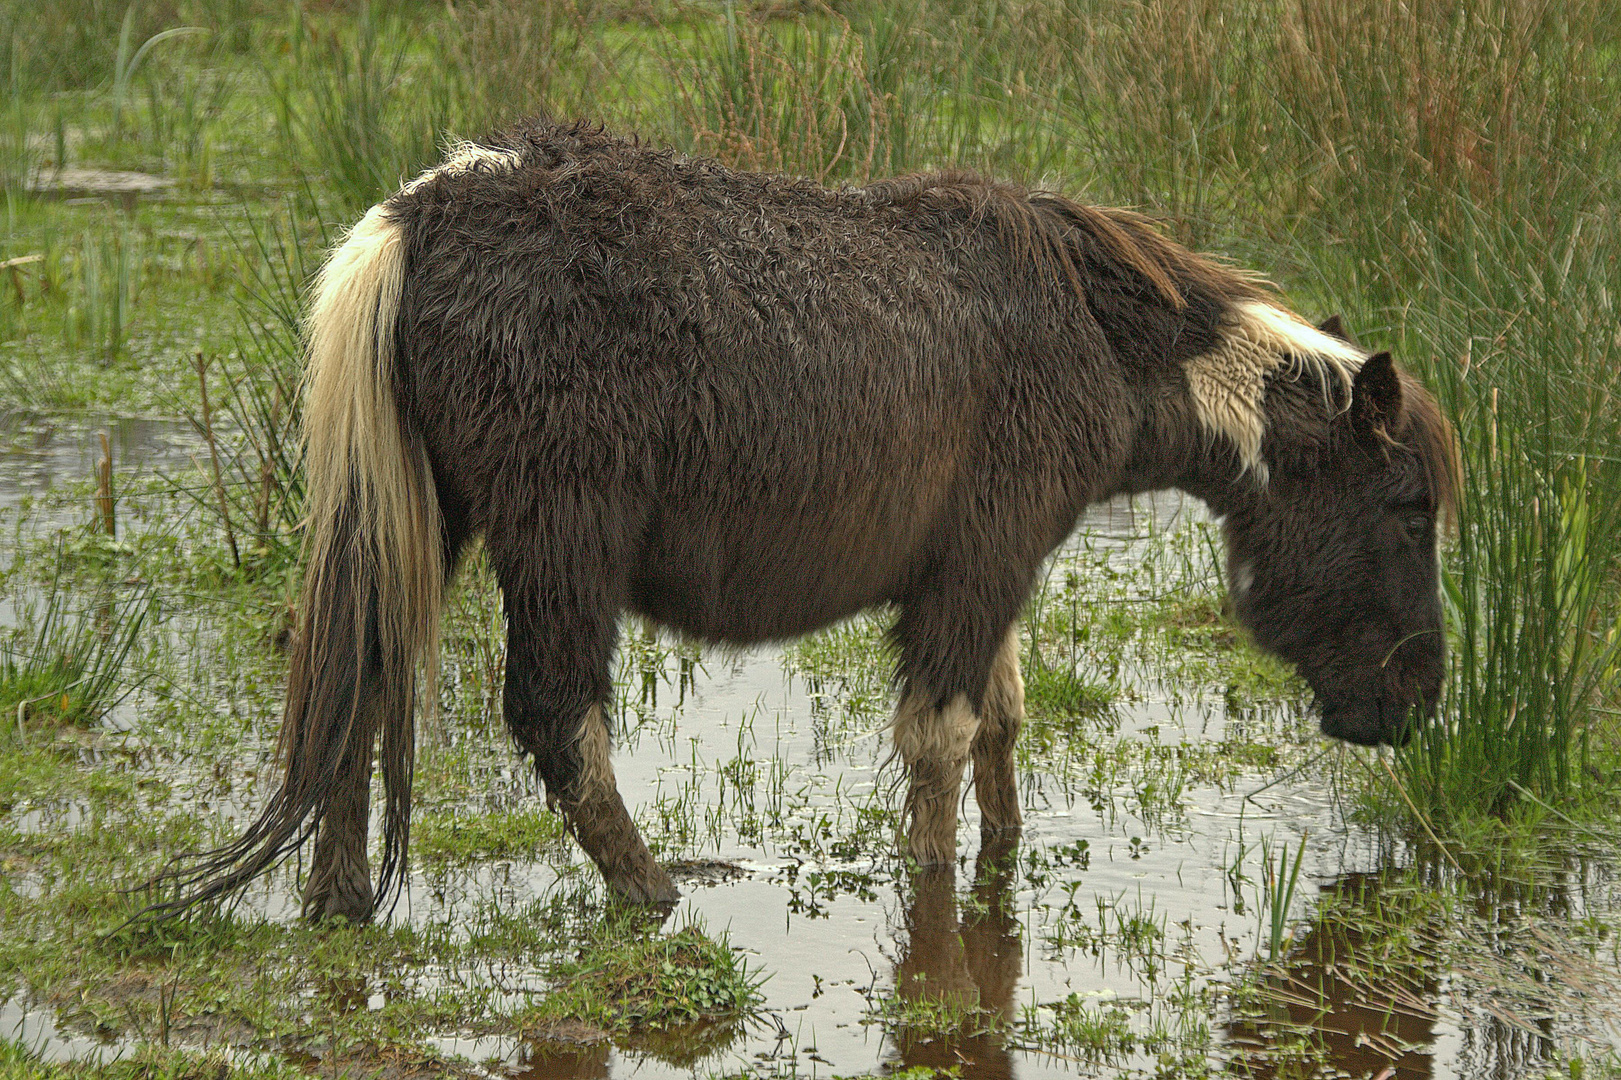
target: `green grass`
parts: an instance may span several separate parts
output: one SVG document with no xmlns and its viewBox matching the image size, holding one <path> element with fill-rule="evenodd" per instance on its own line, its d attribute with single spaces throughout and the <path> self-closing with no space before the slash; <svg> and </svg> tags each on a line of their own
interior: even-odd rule
<svg viewBox="0 0 1621 1080">
<path fill-rule="evenodd" d="M 721 940 L 712 939 L 696 924 L 688 924 L 667 935 L 648 930 L 642 917 L 606 920 L 573 957 L 558 965 L 553 972 L 561 986 L 530 1014 L 534 1024 L 567 1019 L 581 1021 L 606 1030 L 669 1029 L 700 1024 L 737 1024 L 753 1016 L 762 998 L 758 988 L 763 979 Z"/>
<path fill-rule="evenodd" d="M 1117 695 L 1106 685 L 1083 680 L 1073 672 L 1049 667 L 1039 663 L 1033 666 L 1026 666 L 1024 673 L 1026 710 L 1030 716 L 1063 719 L 1096 713 L 1111 704 Z"/>
<path fill-rule="evenodd" d="M 562 819 L 550 811 L 533 809 L 504 809 L 490 814 L 472 815 L 462 810 L 420 814 L 413 825 L 412 848 L 415 857 L 429 867 L 482 862 L 491 859 L 536 859 L 550 846 L 558 844 L 566 835 Z"/>
<path fill-rule="evenodd" d="M 9 746 L 26 745 L 31 730 L 34 738 L 50 738 L 54 728 L 64 725 L 89 726 L 129 690 L 122 677 L 125 661 L 135 647 L 148 612 L 148 599 L 138 590 L 132 595 L 119 595 L 104 587 L 99 598 L 82 609 L 72 609 L 75 599 L 57 581 L 41 602 L 22 602 L 18 624 L 0 641 L 0 730 L 6 731 Z"/>
</svg>

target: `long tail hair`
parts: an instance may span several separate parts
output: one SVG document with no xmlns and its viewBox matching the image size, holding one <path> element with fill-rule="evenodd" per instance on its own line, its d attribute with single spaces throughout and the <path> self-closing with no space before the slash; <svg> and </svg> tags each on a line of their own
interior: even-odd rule
<svg viewBox="0 0 1621 1080">
<path fill-rule="evenodd" d="M 425 661 L 430 696 L 436 684 L 438 623 L 446 569 L 440 511 L 424 446 L 395 400 L 395 325 L 406 271 L 402 230 L 383 204 L 372 208 L 331 255 L 316 281 L 307 322 L 307 397 L 304 422 L 308 509 L 300 626 L 291 654 L 286 706 L 278 747 L 284 773 L 279 788 L 257 820 L 233 844 L 179 859 L 158 880 L 176 888 L 176 896 L 147 910 L 162 917 L 238 891 L 273 864 L 295 851 L 315 832 L 341 779 L 369 766 L 374 740 L 381 731 L 380 761 L 385 790 L 384 846 L 374 904 L 382 908 L 397 893 L 405 872 L 414 753 L 414 710 L 417 664 Z"/>
</svg>

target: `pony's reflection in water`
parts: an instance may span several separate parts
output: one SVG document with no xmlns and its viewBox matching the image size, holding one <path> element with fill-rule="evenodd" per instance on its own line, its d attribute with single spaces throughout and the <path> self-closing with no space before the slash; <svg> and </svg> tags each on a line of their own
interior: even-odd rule
<svg viewBox="0 0 1621 1080">
<path fill-rule="evenodd" d="M 533 1044 L 526 1055 L 521 1070 L 513 1074 L 515 1080 L 606 1080 L 611 1076 L 612 1045 L 605 1041 L 586 1044 L 570 1044 L 551 1041 Z"/>
<path fill-rule="evenodd" d="M 986 839 L 976 862 L 974 887 L 959 919 L 954 868 L 949 866 L 920 871 L 912 877 L 913 895 L 905 917 L 905 941 L 895 972 L 897 995 L 919 1014 L 957 1017 L 978 1009 L 981 1016 L 962 1025 L 969 1034 L 938 1035 L 924 1027 L 899 1026 L 891 1032 L 899 1055 L 894 1067 L 958 1068 L 970 1080 L 1001 1080 L 1013 1075 L 1012 1060 L 1001 1035 L 989 1030 L 1012 1018 L 1014 989 L 1022 973 L 1022 927 L 1014 912 L 1011 889 L 1018 842 L 1013 838 Z"/>
</svg>

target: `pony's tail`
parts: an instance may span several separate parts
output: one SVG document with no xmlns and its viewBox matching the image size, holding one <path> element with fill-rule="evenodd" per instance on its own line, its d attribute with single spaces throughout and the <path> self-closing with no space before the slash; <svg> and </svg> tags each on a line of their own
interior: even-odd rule
<svg viewBox="0 0 1621 1080">
<path fill-rule="evenodd" d="M 383 857 L 374 894 L 374 911 L 396 896 L 405 872 L 413 773 L 415 684 L 418 662 L 425 662 L 430 701 L 435 691 L 439 616 L 445 576 L 442 522 L 424 445 L 395 400 L 395 325 L 406 271 L 402 228 L 381 204 L 368 212 L 330 257 L 316 281 L 307 326 L 307 391 L 304 421 L 308 511 L 300 626 L 291 653 L 286 705 L 279 746 L 283 769 L 280 787 L 258 819 L 231 845 L 183 858 L 161 877 L 178 895 L 147 910 L 162 917 L 237 892 L 265 870 L 293 852 L 314 833 L 343 783 L 359 786 L 370 773 L 373 742 L 381 734 L 380 762 L 386 795 Z"/>
</svg>

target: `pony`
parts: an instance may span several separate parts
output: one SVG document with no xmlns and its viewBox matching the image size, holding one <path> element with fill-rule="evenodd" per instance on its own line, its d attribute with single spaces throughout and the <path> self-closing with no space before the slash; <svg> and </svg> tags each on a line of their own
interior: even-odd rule
<svg viewBox="0 0 1621 1080">
<path fill-rule="evenodd" d="M 892 605 L 897 705 L 891 730 L 907 781 L 900 844 L 924 868 L 954 861 L 959 797 L 969 762 L 985 835 L 1013 835 L 1022 825 L 1013 754 L 1024 713 L 1016 622 L 1044 562 L 1090 504 L 1121 494 L 1176 487 L 1204 501 L 1223 521 L 1233 611 L 1258 644 L 1293 663 L 1314 690 L 1325 734 L 1361 744 L 1397 743 L 1436 706 L 1444 667 L 1436 529 L 1456 490 L 1452 435 L 1433 398 L 1389 356 L 1354 346 L 1334 319 L 1318 328 L 1286 308 L 1264 281 L 1170 241 L 1144 216 L 962 174 L 920 175 L 834 189 L 793 177 L 742 172 L 583 126 L 536 121 L 464 144 L 364 215 L 331 254 L 314 285 L 307 321 L 307 563 L 280 740 L 282 780 L 260 816 L 235 842 L 171 867 L 165 914 L 235 891 L 313 838 L 302 904 L 306 918 L 366 920 L 398 894 L 407 865 L 417 676 L 432 690 L 443 591 L 469 541 L 480 536 L 502 592 L 507 627 L 506 728 L 615 899 L 656 905 L 679 895 L 640 837 L 615 784 L 606 709 L 619 620 L 629 611 L 699 640 L 745 646 L 805 634 L 878 604 Z M 383 775 L 381 862 L 373 885 L 367 845 L 374 757 Z"/>
</svg>

